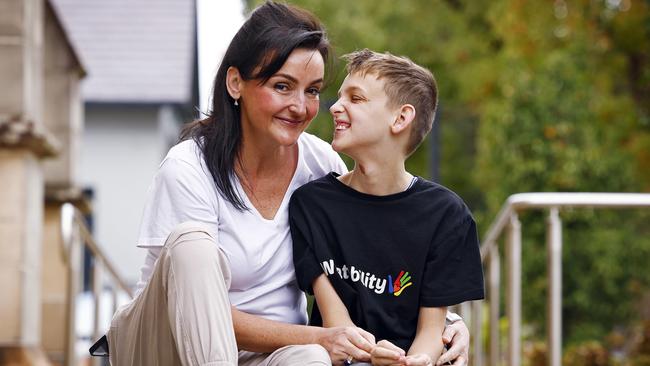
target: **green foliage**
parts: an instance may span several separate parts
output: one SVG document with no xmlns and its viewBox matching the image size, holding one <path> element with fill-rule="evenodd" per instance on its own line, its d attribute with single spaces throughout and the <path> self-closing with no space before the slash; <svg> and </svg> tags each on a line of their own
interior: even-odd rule
<svg viewBox="0 0 650 366">
<path fill-rule="evenodd" d="M 647 188 L 648 182 L 643 179 L 645 173 L 637 167 L 644 164 L 635 145 L 650 132 L 641 123 L 647 114 L 643 106 L 634 102 L 636 97 L 630 87 L 637 80 L 620 80 L 630 68 L 629 57 L 611 44 L 617 17 L 626 15 L 621 10 L 590 2 L 578 2 L 559 9 L 547 4 L 523 7 L 517 1 L 501 2 L 503 8 L 492 13 L 495 31 L 502 40 L 502 49 L 495 55 L 493 68 L 498 71 L 497 90 L 482 104 L 478 138 L 478 153 L 476 181 L 482 185 L 489 218 L 495 214 L 506 197 L 514 192 L 537 191 L 592 191 L 631 192 Z M 604 337 L 615 325 L 622 325 L 635 318 L 635 299 L 639 298 L 639 287 L 647 291 L 650 280 L 646 265 L 650 258 L 650 237 L 642 225 L 648 216 L 637 212 L 618 213 L 580 210 L 564 213 L 564 285 L 563 289 L 564 331 L 567 344 Z M 524 216 L 524 314 L 527 321 L 537 326 L 541 335 L 544 331 L 546 280 L 544 221 L 539 213 Z M 644 13 L 647 22 L 648 12 L 643 3 L 632 3 Z"/>
<path fill-rule="evenodd" d="M 325 23 L 338 56 L 362 47 L 405 55 L 433 71 L 439 85 L 441 107 L 438 118 L 440 126 L 441 182 L 463 196 L 474 212 L 483 233 L 507 197 L 513 193 L 536 191 L 596 191 L 619 192 L 650 191 L 650 0 L 628 0 L 527 1 L 515 0 L 474 1 L 386 0 L 296 0 L 290 2 L 312 11 Z M 565 344 L 570 346 L 591 339 L 601 339 L 615 327 L 627 325 L 638 316 L 639 299 L 650 290 L 650 230 L 647 224 L 650 214 L 638 211 L 597 211 L 578 209 L 562 213 L 564 242 L 563 303 Z M 543 338 L 546 295 L 545 217 L 541 212 L 522 215 L 524 233 L 523 262 L 524 278 L 524 320 Z M 429 178 L 430 142 L 426 142 L 408 162 L 408 170 Z M 333 122 L 324 108 L 309 129 L 329 141 Z M 333 84 L 322 96 L 324 107 L 333 101 L 344 74 L 340 62 L 333 74 Z"/>
</svg>

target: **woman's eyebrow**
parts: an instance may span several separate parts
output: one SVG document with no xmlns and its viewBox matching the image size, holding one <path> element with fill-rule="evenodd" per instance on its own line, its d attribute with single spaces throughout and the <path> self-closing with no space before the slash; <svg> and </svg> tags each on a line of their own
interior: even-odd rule
<svg viewBox="0 0 650 366">
<path fill-rule="evenodd" d="M 285 78 L 289 80 L 294 83 L 297 83 L 298 81 L 296 78 L 288 74 L 282 73 L 276 73 L 276 74 L 272 76 L 280 76 Z M 309 85 L 323 82 L 323 78 L 318 78 L 311 82 Z"/>
</svg>

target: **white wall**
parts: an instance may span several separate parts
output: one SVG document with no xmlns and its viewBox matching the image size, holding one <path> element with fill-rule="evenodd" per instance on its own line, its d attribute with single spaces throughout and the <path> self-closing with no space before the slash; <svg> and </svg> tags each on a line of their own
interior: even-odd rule
<svg viewBox="0 0 650 366">
<path fill-rule="evenodd" d="M 156 106 L 125 107 L 86 105 L 85 127 L 82 145 L 80 174 L 82 187 L 92 187 L 95 195 L 93 200 L 95 237 L 124 278 L 134 285 L 139 278 L 139 269 L 144 260 L 145 250 L 136 247 L 136 243 L 146 192 L 160 162 L 169 148 L 170 135 L 177 135 L 176 131 L 168 131 L 177 127 L 169 120 L 175 115 L 168 106 L 160 108 Z"/>
</svg>

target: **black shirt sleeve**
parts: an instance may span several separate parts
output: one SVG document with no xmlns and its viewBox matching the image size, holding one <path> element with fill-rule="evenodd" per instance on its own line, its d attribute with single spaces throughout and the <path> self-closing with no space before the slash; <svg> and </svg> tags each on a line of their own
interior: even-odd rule
<svg viewBox="0 0 650 366">
<path fill-rule="evenodd" d="M 422 289 L 420 298 L 422 307 L 438 307 L 455 305 L 465 301 L 480 299 L 484 298 L 484 286 L 476 224 L 467 210 L 455 224 L 443 229 L 444 233 L 440 238 L 434 238 L 425 266 Z"/>
<path fill-rule="evenodd" d="M 312 287 L 313 282 L 323 271 L 319 264 L 314 251 L 315 239 L 312 233 L 312 228 L 310 227 L 308 213 L 306 212 L 304 202 L 298 189 L 293 195 L 290 201 L 289 208 L 289 222 L 293 245 L 293 258 L 296 276 L 299 288 L 306 293 L 314 295 Z"/>
</svg>

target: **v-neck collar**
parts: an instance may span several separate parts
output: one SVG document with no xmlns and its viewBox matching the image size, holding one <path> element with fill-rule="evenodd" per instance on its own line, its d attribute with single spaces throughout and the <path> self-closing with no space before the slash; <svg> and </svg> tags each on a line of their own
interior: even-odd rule
<svg viewBox="0 0 650 366">
<path fill-rule="evenodd" d="M 234 178 L 236 183 L 238 192 L 243 199 L 249 211 L 263 222 L 268 223 L 277 223 L 281 216 L 281 214 L 288 203 L 291 195 L 295 189 L 294 186 L 305 170 L 304 167 L 303 144 L 302 134 L 297 141 L 298 155 L 296 166 L 288 186 L 284 193 L 283 198 L 275 213 L 274 217 L 270 219 L 265 218 L 252 203 L 245 191 L 238 176 L 235 173 Z"/>
</svg>

